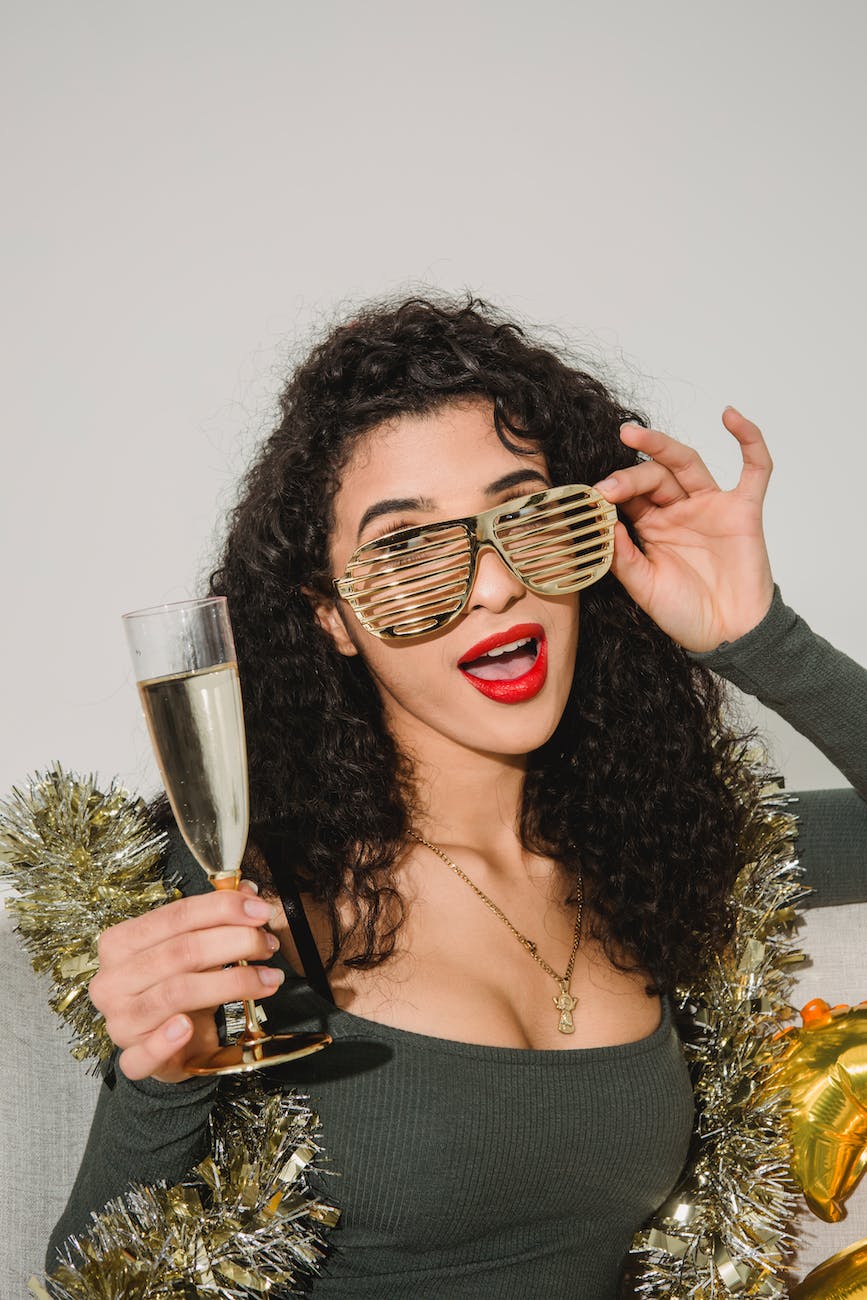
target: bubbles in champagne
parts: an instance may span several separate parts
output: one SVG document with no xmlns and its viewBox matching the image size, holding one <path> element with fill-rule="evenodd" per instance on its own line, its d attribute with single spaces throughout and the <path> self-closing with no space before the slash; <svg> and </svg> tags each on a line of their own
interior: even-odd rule
<svg viewBox="0 0 867 1300">
<path fill-rule="evenodd" d="M 225 663 L 203 670 L 152 679 L 139 684 L 140 696 L 169 801 L 184 838 L 199 863 L 209 875 L 238 870 L 248 835 L 249 815 L 246 747 L 238 670 L 236 663 Z"/>
</svg>

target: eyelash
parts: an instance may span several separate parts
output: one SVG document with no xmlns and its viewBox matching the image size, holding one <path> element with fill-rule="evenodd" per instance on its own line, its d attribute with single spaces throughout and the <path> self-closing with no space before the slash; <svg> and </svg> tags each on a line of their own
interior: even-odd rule
<svg viewBox="0 0 867 1300">
<path fill-rule="evenodd" d="M 374 532 L 368 540 L 373 541 L 404 529 L 414 526 L 413 521 L 407 520 L 402 520 L 396 523 L 391 522 Z"/>
</svg>

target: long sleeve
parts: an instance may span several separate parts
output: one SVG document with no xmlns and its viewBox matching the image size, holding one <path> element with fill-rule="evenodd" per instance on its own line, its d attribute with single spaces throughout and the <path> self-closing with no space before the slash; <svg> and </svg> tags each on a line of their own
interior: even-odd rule
<svg viewBox="0 0 867 1300">
<path fill-rule="evenodd" d="M 867 899 L 867 671 L 814 632 L 805 621 L 784 603 L 777 587 L 766 618 L 738 640 L 692 657 L 775 711 L 815 745 L 833 762 L 854 788 L 799 792 L 796 809 L 799 819 L 798 852 L 804 866 L 806 881 L 815 892 L 806 901 L 807 906 L 828 906 Z"/>
<path fill-rule="evenodd" d="M 155 1080 L 129 1081 L 113 1063 L 101 1090 L 82 1163 L 67 1206 L 50 1239 L 45 1267 L 50 1273 L 57 1265 L 57 1252 L 68 1234 L 86 1232 L 91 1213 L 100 1210 L 108 1201 L 122 1194 L 131 1183 L 177 1182 L 204 1157 L 207 1151 L 207 1123 L 217 1084 L 213 1078 L 191 1079 L 179 1084 L 164 1084 Z M 201 892 L 209 886 L 182 843 L 177 840 L 163 868 L 167 877 L 178 879 L 185 893 Z"/>
<path fill-rule="evenodd" d="M 133 1084 L 117 1069 L 114 1087 L 102 1086 L 80 1170 L 64 1213 L 50 1237 L 45 1266 L 49 1272 L 57 1266 L 57 1251 L 69 1234 L 86 1232 L 91 1213 L 99 1210 L 110 1200 L 124 1193 L 131 1183 L 177 1182 L 207 1154 L 207 1122 L 216 1086 L 212 1079 L 192 1080 L 172 1086 L 148 1079 Z"/>
</svg>

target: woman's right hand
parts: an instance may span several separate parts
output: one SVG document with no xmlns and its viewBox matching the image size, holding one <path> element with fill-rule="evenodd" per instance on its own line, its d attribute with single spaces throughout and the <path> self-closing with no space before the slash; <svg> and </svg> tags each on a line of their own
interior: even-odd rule
<svg viewBox="0 0 867 1300">
<path fill-rule="evenodd" d="M 721 416 L 726 429 L 739 442 L 743 464 L 738 486 L 730 490 L 721 489 L 696 451 L 657 430 L 626 423 L 621 429 L 621 440 L 650 459 L 618 471 L 596 486 L 606 499 L 621 507 L 633 524 L 644 548 L 639 551 L 620 522 L 615 526 L 612 572 L 640 607 L 673 639 L 690 651 L 706 652 L 744 635 L 763 619 L 773 599 L 774 585 L 762 528 L 762 506 L 772 469 L 771 458 L 759 428 L 730 406 Z"/>
<path fill-rule="evenodd" d="M 99 940 L 99 970 L 89 985 L 90 1000 L 104 1016 L 108 1033 L 121 1051 L 119 1063 L 124 1075 L 133 1080 L 151 1077 L 171 1084 L 192 1077 L 186 1063 L 219 1047 L 214 1013 L 221 1004 L 246 999 L 261 1000 L 276 991 L 283 979 L 282 972 L 266 966 L 230 966 L 241 959 L 255 963 L 269 960 L 279 943 L 265 925 L 279 916 L 279 908 L 260 898 L 245 881 L 239 890 L 220 890 L 176 900 L 105 930 Z"/>
</svg>

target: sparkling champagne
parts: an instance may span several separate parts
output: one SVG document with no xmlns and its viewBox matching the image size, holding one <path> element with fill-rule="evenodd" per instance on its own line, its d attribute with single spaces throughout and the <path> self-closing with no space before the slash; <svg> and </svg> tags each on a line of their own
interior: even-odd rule
<svg viewBox="0 0 867 1300">
<path fill-rule="evenodd" d="M 145 716 L 170 803 L 183 838 L 217 890 L 237 890 L 249 819 L 246 746 L 239 677 L 226 598 L 219 595 L 139 610 L 124 615 L 124 623 Z M 253 1000 L 244 999 L 244 1030 L 237 1039 L 203 1055 L 194 1055 L 183 1063 L 190 1074 L 207 1076 L 235 1074 L 290 1061 L 323 1049 L 331 1040 L 329 1033 L 264 1033 Z"/>
<path fill-rule="evenodd" d="M 249 818 L 245 736 L 238 669 L 232 661 L 201 670 L 155 678 L 139 682 L 140 696 L 166 791 L 179 827 L 192 853 L 209 875 L 239 869 L 246 842 Z"/>
</svg>

